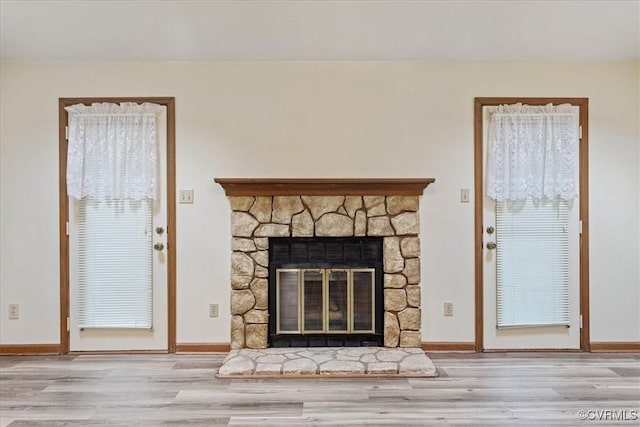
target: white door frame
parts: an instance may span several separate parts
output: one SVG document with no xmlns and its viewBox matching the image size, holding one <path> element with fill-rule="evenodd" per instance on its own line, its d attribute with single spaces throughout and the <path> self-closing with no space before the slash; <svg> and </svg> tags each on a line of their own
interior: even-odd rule
<svg viewBox="0 0 640 427">
<path fill-rule="evenodd" d="M 175 353 L 176 349 L 176 212 L 175 179 L 175 97 L 109 97 L 105 98 L 59 98 L 59 224 L 60 246 L 60 354 L 67 354 L 70 350 L 69 323 L 70 304 L 69 273 L 69 237 L 67 233 L 67 229 L 69 218 L 69 207 L 66 180 L 67 149 L 66 128 L 68 120 L 68 114 L 64 107 L 82 103 L 86 105 L 105 102 L 118 103 L 129 102 L 140 103 L 149 102 L 165 106 L 167 110 L 166 135 L 167 141 L 167 197 L 167 262 L 168 266 L 167 277 L 168 353 Z"/>
<path fill-rule="evenodd" d="M 581 137 L 579 149 L 579 190 L 580 198 L 579 215 L 582 226 L 580 238 L 580 313 L 581 317 L 580 350 L 585 351 L 590 351 L 589 319 L 589 232 L 588 197 L 588 98 L 528 98 L 506 97 L 476 97 L 474 101 L 474 153 L 475 175 L 475 283 L 475 352 L 484 352 L 484 302 L 483 298 L 484 286 L 483 241 L 483 205 L 484 197 L 483 174 L 483 148 L 484 134 L 483 107 L 521 103 L 529 105 L 564 104 L 570 104 L 579 107 L 579 124 L 581 128 Z"/>
</svg>

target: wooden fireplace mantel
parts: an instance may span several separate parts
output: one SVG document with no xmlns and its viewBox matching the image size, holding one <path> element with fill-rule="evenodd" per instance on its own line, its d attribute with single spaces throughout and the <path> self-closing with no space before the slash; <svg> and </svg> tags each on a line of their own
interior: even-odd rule
<svg viewBox="0 0 640 427">
<path fill-rule="evenodd" d="M 276 178 L 215 178 L 214 181 L 222 186 L 227 196 L 297 196 L 301 195 L 318 196 L 341 195 L 377 195 L 420 196 L 429 184 L 435 182 L 435 178 L 350 178 L 330 179 Z"/>
</svg>

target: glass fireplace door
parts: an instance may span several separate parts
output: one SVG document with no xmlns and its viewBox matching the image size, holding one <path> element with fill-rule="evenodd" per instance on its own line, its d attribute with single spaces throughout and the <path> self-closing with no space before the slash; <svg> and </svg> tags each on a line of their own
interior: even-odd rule
<svg viewBox="0 0 640 427">
<path fill-rule="evenodd" d="M 277 286 L 276 291 L 276 322 L 278 334 L 334 334 L 371 333 L 375 332 L 375 269 L 371 268 L 362 269 L 276 269 Z"/>
<path fill-rule="evenodd" d="M 349 271 L 345 270 L 330 270 L 328 273 L 328 281 L 327 285 L 328 293 L 328 299 L 326 307 L 327 330 L 332 333 L 349 332 L 349 322 L 350 308 L 348 303 L 349 297 Z"/>
<path fill-rule="evenodd" d="M 318 271 L 302 270 L 303 304 L 302 303 L 303 333 L 321 333 L 325 331 L 324 318 L 324 301 L 325 297 L 324 280 L 324 271 L 320 270 Z"/>
<path fill-rule="evenodd" d="M 276 321 L 278 333 L 301 333 L 300 323 L 299 284 L 299 270 L 278 270 L 276 280 L 277 278 L 276 297 L 278 302 L 277 307 L 277 319 Z"/>
<path fill-rule="evenodd" d="M 375 330 L 374 291 L 374 270 L 369 269 L 357 270 L 352 271 L 353 278 L 352 281 L 352 296 L 353 312 L 351 328 L 353 332 L 372 332 Z"/>
</svg>

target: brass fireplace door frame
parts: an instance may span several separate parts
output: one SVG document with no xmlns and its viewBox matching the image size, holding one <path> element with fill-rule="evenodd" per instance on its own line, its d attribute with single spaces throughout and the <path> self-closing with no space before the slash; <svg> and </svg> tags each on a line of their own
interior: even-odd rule
<svg viewBox="0 0 640 427">
<path fill-rule="evenodd" d="M 297 269 L 284 268 L 276 270 L 276 334 L 343 334 L 366 333 L 375 333 L 375 268 L 328 268 L 324 269 L 312 268 L 303 268 Z M 322 323 L 323 329 L 305 330 L 304 323 L 304 318 L 305 273 L 320 273 L 322 278 L 322 312 L 323 316 Z M 329 328 L 331 302 L 329 292 L 330 272 L 347 272 L 347 330 L 334 330 Z M 371 280 L 370 286 L 371 296 L 371 329 L 354 329 L 355 315 L 354 300 L 354 273 L 363 272 L 369 273 Z M 297 272 L 297 330 L 282 330 L 280 321 L 281 309 L 281 273 Z"/>
</svg>

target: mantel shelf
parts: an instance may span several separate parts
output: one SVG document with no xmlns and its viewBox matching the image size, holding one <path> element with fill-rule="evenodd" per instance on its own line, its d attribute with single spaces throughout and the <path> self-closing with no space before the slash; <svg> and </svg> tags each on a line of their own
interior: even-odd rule
<svg viewBox="0 0 640 427">
<path fill-rule="evenodd" d="M 214 181 L 222 186 L 227 196 L 298 196 L 302 195 L 317 196 L 342 195 L 377 195 L 420 196 L 429 184 L 435 182 L 435 178 L 353 178 L 331 179 L 273 178 L 215 178 Z"/>
</svg>

